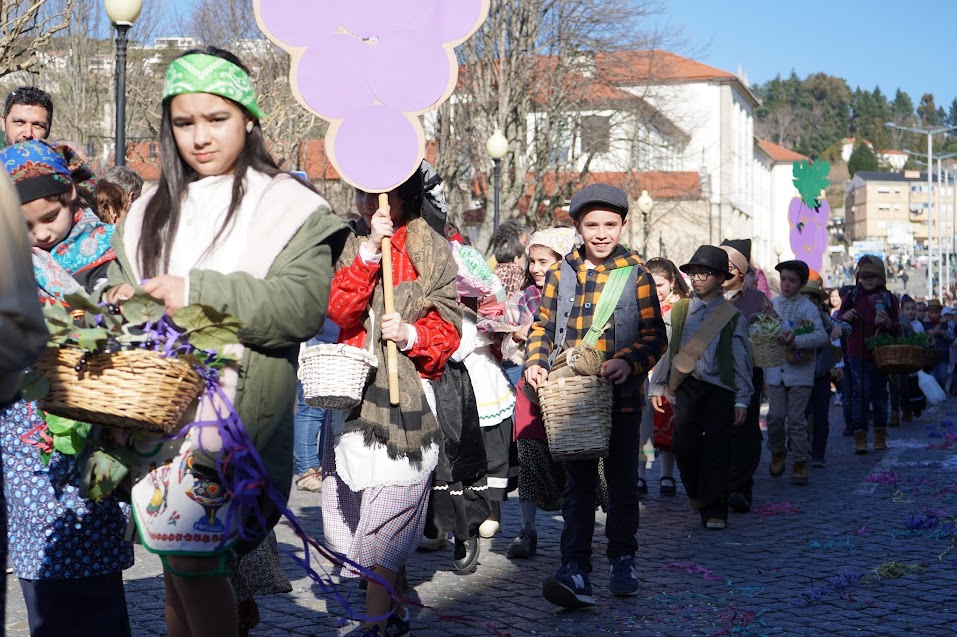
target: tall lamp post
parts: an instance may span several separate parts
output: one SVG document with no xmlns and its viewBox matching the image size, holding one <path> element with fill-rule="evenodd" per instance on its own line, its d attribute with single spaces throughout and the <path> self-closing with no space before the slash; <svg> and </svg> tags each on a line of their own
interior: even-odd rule
<svg viewBox="0 0 957 637">
<path fill-rule="evenodd" d="M 648 260 L 648 238 L 649 230 L 648 217 L 654 205 L 654 200 L 649 194 L 647 190 L 642 190 L 641 194 L 637 201 L 638 210 L 642 213 L 642 236 L 643 240 L 642 255 L 642 259 Z"/>
<path fill-rule="evenodd" d="M 939 154 L 934 157 L 937 161 L 937 186 L 935 207 L 936 219 L 932 224 L 930 210 L 928 210 L 928 281 L 933 280 L 931 265 L 933 261 L 933 252 L 929 247 L 934 243 L 933 238 L 935 236 L 931 229 L 936 226 L 937 270 L 937 297 L 942 298 L 945 282 L 944 278 L 948 277 L 949 265 L 949 254 L 945 257 L 943 250 L 943 227 L 941 218 L 942 174 L 943 168 L 942 164 L 943 160 L 957 156 L 957 152 Z M 902 150 L 909 155 L 917 155 L 921 154 L 907 149 Z M 932 172 L 933 165 L 928 163 L 928 175 Z M 918 165 L 925 163 L 917 160 Z"/>
<path fill-rule="evenodd" d="M 500 162 L 504 158 L 508 151 L 508 141 L 502 133 L 500 129 L 495 129 L 493 135 L 487 140 L 486 149 L 493 162 L 493 180 L 494 202 L 493 233 L 498 229 L 500 218 Z"/>
<path fill-rule="evenodd" d="M 116 41 L 115 106 L 116 115 L 115 122 L 115 166 L 125 166 L 126 142 L 126 117 L 125 113 L 126 101 L 127 34 L 140 14 L 142 7 L 142 0 L 104 0 L 105 10 L 111 22 L 117 33 Z"/>
<path fill-rule="evenodd" d="M 942 134 L 957 129 L 957 127 L 947 127 L 943 126 L 931 127 L 907 127 L 888 121 L 884 126 L 894 129 L 919 134 L 927 134 L 927 190 L 928 234 L 928 298 L 933 297 L 934 291 L 932 276 L 933 272 L 932 265 L 933 257 L 931 247 L 932 240 L 931 235 L 931 223 L 930 218 L 933 202 L 932 198 L 933 140 L 933 135 Z"/>
</svg>

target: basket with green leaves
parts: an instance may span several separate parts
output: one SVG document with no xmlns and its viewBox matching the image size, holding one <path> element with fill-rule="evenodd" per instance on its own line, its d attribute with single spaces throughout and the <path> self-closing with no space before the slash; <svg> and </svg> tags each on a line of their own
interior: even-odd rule
<svg viewBox="0 0 957 637">
<path fill-rule="evenodd" d="M 234 361 L 226 352 L 229 345 L 238 343 L 239 320 L 208 306 L 189 305 L 168 316 L 162 302 L 140 291 L 118 306 L 95 303 L 82 294 L 67 295 L 65 305 L 58 303 L 45 306 L 44 312 L 50 335 L 49 346 L 24 379 L 21 394 L 26 400 L 36 400 L 43 411 L 56 416 L 92 424 L 128 430 L 170 433 L 176 430 L 189 406 L 203 390 L 210 375 Z"/>
<path fill-rule="evenodd" d="M 771 315 L 759 314 L 753 318 L 749 327 L 749 338 L 752 346 L 753 366 L 764 368 L 782 366 L 786 360 L 786 347 L 779 337 L 783 326 L 780 320 Z"/>
<path fill-rule="evenodd" d="M 880 372 L 892 374 L 909 373 L 917 372 L 927 365 L 929 353 L 932 353 L 930 336 L 925 333 L 912 333 L 902 336 L 896 337 L 885 332 L 878 332 L 875 336 L 865 339 L 865 346 L 871 350 L 875 365 Z"/>
</svg>

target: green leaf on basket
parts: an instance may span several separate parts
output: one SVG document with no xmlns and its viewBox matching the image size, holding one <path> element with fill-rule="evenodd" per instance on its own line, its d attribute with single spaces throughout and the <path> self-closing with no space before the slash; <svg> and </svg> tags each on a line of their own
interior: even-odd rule
<svg viewBox="0 0 957 637">
<path fill-rule="evenodd" d="M 165 306 L 162 301 L 153 297 L 146 293 L 141 291 L 135 293 L 131 298 L 123 302 L 121 306 L 122 313 L 128 322 L 134 325 L 142 325 L 148 323 L 155 323 L 159 321 L 165 313 Z"/>
<path fill-rule="evenodd" d="M 20 390 L 21 398 L 26 401 L 34 401 L 43 398 L 49 393 L 50 387 L 49 380 L 37 370 L 30 370 L 24 376 L 22 381 Z"/>
<path fill-rule="evenodd" d="M 238 343 L 238 338 L 236 333 L 232 328 L 221 326 L 212 326 L 190 333 L 188 339 L 191 345 L 200 350 L 220 350 L 228 345 Z"/>
<path fill-rule="evenodd" d="M 82 328 L 77 331 L 77 337 L 76 341 L 79 348 L 88 351 L 94 351 L 109 338 L 109 333 L 104 328 Z"/>
<path fill-rule="evenodd" d="M 54 415 L 55 414 L 45 413 L 45 418 L 48 428 L 52 434 L 62 434 L 70 432 L 77 423 L 76 421 L 67 418 Z"/>
<path fill-rule="evenodd" d="M 61 303 L 53 303 L 49 304 L 45 304 L 42 309 L 44 317 L 48 322 L 55 322 L 65 324 L 72 324 L 72 318 L 70 317 L 68 309 Z"/>
<path fill-rule="evenodd" d="M 100 314 L 104 313 L 104 308 L 99 307 L 96 303 L 91 300 L 85 293 L 78 293 L 69 294 L 64 296 L 64 302 L 73 310 L 82 310 L 89 314 Z"/>
</svg>

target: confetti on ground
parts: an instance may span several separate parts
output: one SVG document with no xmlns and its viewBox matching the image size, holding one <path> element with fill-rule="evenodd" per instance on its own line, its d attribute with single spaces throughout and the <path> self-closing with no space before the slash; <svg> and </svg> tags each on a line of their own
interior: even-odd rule
<svg viewBox="0 0 957 637">
<path fill-rule="evenodd" d="M 818 542 L 813 540 L 808 542 L 808 546 L 815 549 L 822 550 L 828 550 L 836 548 L 854 548 L 855 546 L 849 537 L 842 541 L 834 540 L 824 543 Z"/>
<path fill-rule="evenodd" d="M 711 581 L 722 581 L 722 578 L 709 569 L 698 564 L 676 562 L 673 562 L 662 565 L 662 570 L 672 570 L 683 571 L 689 574 L 698 574 L 702 575 L 704 580 Z"/>
<path fill-rule="evenodd" d="M 768 516 L 793 513 L 800 513 L 800 509 L 788 502 L 773 503 L 769 502 L 764 505 L 752 509 L 752 511 L 755 515 L 762 516 Z"/>
</svg>

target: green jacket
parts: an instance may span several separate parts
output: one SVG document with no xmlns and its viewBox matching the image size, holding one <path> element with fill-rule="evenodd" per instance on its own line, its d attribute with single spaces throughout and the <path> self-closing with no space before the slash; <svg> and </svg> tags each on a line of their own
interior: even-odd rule
<svg viewBox="0 0 957 637">
<path fill-rule="evenodd" d="M 245 347 L 240 367 L 235 406 L 254 444 L 264 461 L 273 485 L 287 498 L 292 476 L 293 420 L 296 391 L 296 370 L 299 345 L 319 332 L 325 320 L 333 268 L 349 230 L 328 208 L 320 208 L 309 217 L 273 262 L 265 279 L 261 280 L 242 272 L 224 274 L 209 270 L 194 270 L 190 273 L 189 302 L 209 305 L 239 318 L 245 324 L 238 336 Z M 118 258 L 109 269 L 109 288 L 124 283 L 136 286 L 122 240 L 124 228 L 122 223 L 111 242 Z"/>
</svg>

